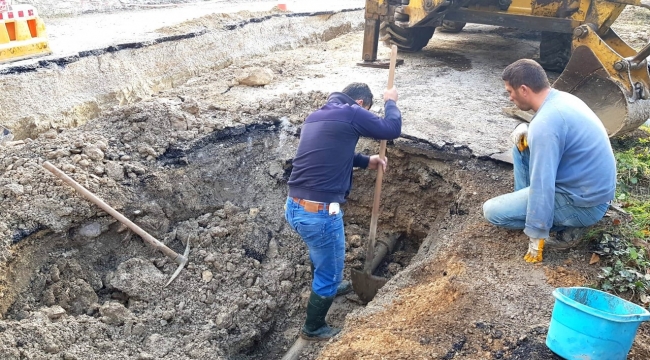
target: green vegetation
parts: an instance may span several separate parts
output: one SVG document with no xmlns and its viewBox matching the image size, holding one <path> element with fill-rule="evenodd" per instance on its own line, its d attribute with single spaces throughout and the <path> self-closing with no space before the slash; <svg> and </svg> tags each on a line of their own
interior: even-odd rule
<svg viewBox="0 0 650 360">
<path fill-rule="evenodd" d="M 601 255 L 601 262 L 604 266 L 596 286 L 602 289 L 646 306 L 650 303 L 650 237 L 650 151 L 648 147 L 650 140 L 650 128 L 643 126 L 639 130 L 623 137 L 612 139 L 618 170 L 616 202 L 625 213 L 618 211 L 616 216 L 591 230 L 587 237 L 592 240 L 597 253 Z"/>
</svg>

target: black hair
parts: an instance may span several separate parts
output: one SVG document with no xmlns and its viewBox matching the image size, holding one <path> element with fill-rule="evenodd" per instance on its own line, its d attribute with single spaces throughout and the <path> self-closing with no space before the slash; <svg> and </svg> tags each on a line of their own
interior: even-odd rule
<svg viewBox="0 0 650 360">
<path fill-rule="evenodd" d="M 354 100 L 363 100 L 363 106 L 370 108 L 373 102 L 373 95 L 368 85 L 364 83 L 351 83 L 342 90 L 342 94 L 343 93 L 347 95 Z"/>
<path fill-rule="evenodd" d="M 534 93 L 539 93 L 540 91 L 550 87 L 550 85 L 546 74 L 542 66 L 533 60 L 529 59 L 520 59 L 511 64 L 504 69 L 502 76 L 502 80 L 507 81 L 512 88 L 515 89 L 519 88 L 521 85 L 525 85 L 531 89 Z"/>
</svg>

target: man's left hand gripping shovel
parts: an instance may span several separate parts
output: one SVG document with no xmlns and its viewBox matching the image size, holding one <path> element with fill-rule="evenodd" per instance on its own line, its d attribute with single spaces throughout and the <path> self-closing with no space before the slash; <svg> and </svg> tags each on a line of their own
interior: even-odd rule
<svg viewBox="0 0 650 360">
<path fill-rule="evenodd" d="M 159 241 L 102 200 L 50 163 L 46 161 L 43 165 L 43 167 L 71 186 L 89 200 L 98 206 L 103 210 L 128 227 L 150 245 L 164 253 L 168 257 L 175 261 L 179 266 L 168 281 L 164 286 L 168 286 L 179 274 L 188 262 L 188 258 L 190 247 L 190 239 L 188 238 L 184 254 L 180 255 Z"/>
<path fill-rule="evenodd" d="M 353 270 L 351 276 L 353 288 L 355 292 L 363 302 L 368 302 L 372 300 L 380 288 L 385 285 L 388 279 L 372 275 L 373 270 L 373 260 L 375 249 L 377 224 L 379 213 L 379 208 L 383 175 L 383 168 L 379 164 L 377 174 L 371 219 L 370 230 L 367 252 L 363 271 Z M 397 52 L 397 47 L 392 44 L 389 72 L 388 89 L 392 89 L 394 80 Z M 385 160 L 386 144 L 386 140 L 381 140 L 379 155 L 382 160 Z"/>
</svg>

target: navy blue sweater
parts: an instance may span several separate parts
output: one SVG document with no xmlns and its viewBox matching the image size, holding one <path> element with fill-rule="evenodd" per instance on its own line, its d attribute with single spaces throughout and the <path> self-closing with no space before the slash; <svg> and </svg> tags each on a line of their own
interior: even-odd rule
<svg viewBox="0 0 650 360">
<path fill-rule="evenodd" d="M 302 128 L 297 153 L 293 161 L 293 167 L 289 182 L 289 196 L 312 201 L 328 203 L 335 202 L 344 203 L 352 184 L 352 167 L 367 168 L 369 161 L 369 157 L 359 153 L 355 154 L 355 148 L 360 136 L 369 137 L 380 140 L 393 140 L 401 135 L 401 114 L 394 101 L 390 100 L 385 103 L 385 118 L 381 118 L 359 106 L 353 99 L 342 93 L 332 93 L 324 106 L 307 117 Z"/>
</svg>

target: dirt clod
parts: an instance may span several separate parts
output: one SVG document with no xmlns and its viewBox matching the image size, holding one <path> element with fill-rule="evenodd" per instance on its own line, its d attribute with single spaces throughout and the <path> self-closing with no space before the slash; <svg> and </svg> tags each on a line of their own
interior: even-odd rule
<svg viewBox="0 0 650 360">
<path fill-rule="evenodd" d="M 238 77 L 237 81 L 240 85 L 251 86 L 262 86 L 270 84 L 273 81 L 274 75 L 271 69 L 266 68 L 253 67 L 244 70 L 243 74 Z"/>
<path fill-rule="evenodd" d="M 106 276 L 107 285 L 124 293 L 131 298 L 148 301 L 154 300 L 158 297 L 159 289 L 166 281 L 165 275 L 153 264 L 149 261 L 144 260 L 140 258 L 134 258 L 121 263 L 114 272 L 110 273 Z"/>
<path fill-rule="evenodd" d="M 103 304 L 99 309 L 101 316 L 101 321 L 107 324 L 112 325 L 122 325 L 128 319 L 132 317 L 132 315 L 129 310 L 124 307 L 121 303 L 111 301 Z"/>
</svg>

